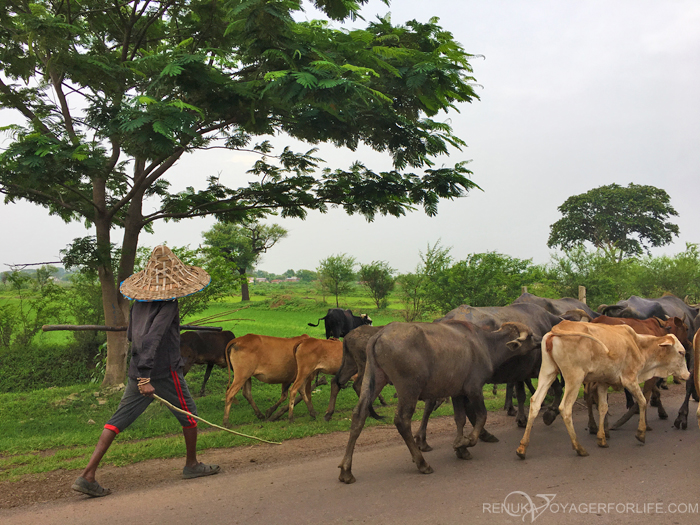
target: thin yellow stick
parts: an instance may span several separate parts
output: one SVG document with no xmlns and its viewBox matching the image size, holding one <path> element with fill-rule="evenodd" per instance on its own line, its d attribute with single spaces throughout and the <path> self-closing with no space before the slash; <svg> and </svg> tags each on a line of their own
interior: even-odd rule
<svg viewBox="0 0 700 525">
<path fill-rule="evenodd" d="M 189 412 L 176 407 L 164 399 L 157 395 L 153 393 L 153 397 L 165 405 L 169 408 L 176 411 L 190 416 L 211 426 L 234 434 L 240 436 L 247 438 L 256 440 L 270 444 L 281 445 L 281 443 L 269 441 L 264 439 L 234 431 L 207 421 L 200 417 Z"/>
</svg>

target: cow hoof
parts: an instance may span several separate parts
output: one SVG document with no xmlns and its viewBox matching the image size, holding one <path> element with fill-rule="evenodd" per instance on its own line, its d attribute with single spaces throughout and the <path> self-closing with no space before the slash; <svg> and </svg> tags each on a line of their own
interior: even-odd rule
<svg viewBox="0 0 700 525">
<path fill-rule="evenodd" d="M 430 465 L 426 463 L 422 464 L 424 465 L 418 467 L 419 472 L 423 474 L 432 474 L 434 471 Z"/>
<path fill-rule="evenodd" d="M 641 442 L 641 443 L 645 443 L 645 433 L 643 433 L 638 431 L 635 436 L 637 440 Z"/>
<path fill-rule="evenodd" d="M 646 431 L 651 431 L 653 430 L 648 424 L 646 427 Z"/>
<path fill-rule="evenodd" d="M 350 484 L 355 482 L 356 480 L 355 478 L 350 471 L 341 470 L 341 472 L 339 476 L 339 481 L 340 481 L 346 484 Z"/>
<path fill-rule="evenodd" d="M 660 408 L 658 412 L 658 415 L 659 419 L 665 420 L 669 417 L 666 411 L 662 408 Z"/>
<path fill-rule="evenodd" d="M 557 412 L 549 410 L 543 414 L 543 422 L 548 426 L 552 424 L 556 418 L 557 414 Z"/>
<path fill-rule="evenodd" d="M 458 459 L 467 460 L 472 459 L 472 457 L 467 447 L 459 447 L 455 449 L 455 453 Z"/>
<path fill-rule="evenodd" d="M 659 386 L 660 389 L 668 390 L 668 385 L 664 380 Z M 674 377 L 674 384 L 680 384 L 680 382 L 675 382 L 677 381 Z"/>
<path fill-rule="evenodd" d="M 516 451 L 516 453 L 522 460 L 526 459 L 526 449 L 522 444 L 521 447 L 520 445 Z"/>
<path fill-rule="evenodd" d="M 687 420 L 684 420 L 682 423 L 681 428 L 684 430 L 686 430 L 688 425 L 687 424 Z"/>
<path fill-rule="evenodd" d="M 433 448 L 426 443 L 425 442 L 423 443 L 417 443 L 418 449 L 422 452 L 428 452 L 433 450 Z"/>
<path fill-rule="evenodd" d="M 585 457 L 589 456 L 589 454 L 585 449 L 581 448 L 576 450 L 579 457 Z"/>
<path fill-rule="evenodd" d="M 600 448 L 609 448 L 609 446 L 606 441 L 598 439 L 597 444 Z"/>
<path fill-rule="evenodd" d="M 492 443 L 496 443 L 500 440 L 495 436 L 489 432 L 485 430 L 481 430 L 483 431 L 480 434 L 479 439 L 484 442 Z"/>
<path fill-rule="evenodd" d="M 517 426 L 521 428 L 526 428 L 527 426 L 527 420 L 526 418 L 524 419 L 516 419 Z"/>
<path fill-rule="evenodd" d="M 517 415 L 517 411 L 513 406 L 509 407 L 507 411 L 507 415 L 513 417 Z"/>
</svg>

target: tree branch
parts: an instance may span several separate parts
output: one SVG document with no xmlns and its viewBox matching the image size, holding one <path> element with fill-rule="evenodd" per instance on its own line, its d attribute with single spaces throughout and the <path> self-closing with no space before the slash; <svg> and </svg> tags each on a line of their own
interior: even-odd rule
<svg viewBox="0 0 700 525">
<path fill-rule="evenodd" d="M 58 139 L 55 135 L 43 122 L 43 121 L 24 104 L 20 96 L 4 83 L 2 77 L 0 77 L 0 90 L 9 100 L 13 108 L 19 111 L 45 133 L 55 139 Z"/>
<path fill-rule="evenodd" d="M 14 184 L 4 183 L 2 187 L 0 187 L 0 193 L 16 197 L 27 198 L 6 190 L 5 188 L 11 188 L 40 197 L 66 210 L 77 214 L 85 218 L 85 215 L 82 211 L 55 197 L 49 194 L 33 189 L 24 188 Z"/>
</svg>

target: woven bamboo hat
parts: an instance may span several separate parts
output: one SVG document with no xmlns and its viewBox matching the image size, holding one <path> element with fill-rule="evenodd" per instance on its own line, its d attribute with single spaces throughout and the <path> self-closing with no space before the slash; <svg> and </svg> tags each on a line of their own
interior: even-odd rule
<svg viewBox="0 0 700 525">
<path fill-rule="evenodd" d="M 187 296 L 206 288 L 212 279 L 207 272 L 201 268 L 194 266 L 188 266 L 181 262 L 167 246 L 161 245 L 154 248 L 145 269 L 132 275 L 121 283 L 120 292 L 128 299 L 144 302 L 165 301 Z"/>
</svg>

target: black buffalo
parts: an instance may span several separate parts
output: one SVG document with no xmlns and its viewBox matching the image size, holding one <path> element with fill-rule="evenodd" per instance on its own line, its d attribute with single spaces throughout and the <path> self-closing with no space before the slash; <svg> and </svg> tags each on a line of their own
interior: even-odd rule
<svg viewBox="0 0 700 525">
<path fill-rule="evenodd" d="M 680 342 L 687 348 L 686 359 L 688 368 L 691 372 L 691 377 L 686 383 L 686 397 L 679 410 L 678 416 L 674 422 L 674 426 L 679 429 L 687 429 L 687 420 L 689 409 L 689 401 L 691 396 L 697 399 L 697 394 L 694 386 L 693 363 L 693 353 L 690 349 L 694 335 L 700 328 L 700 320 L 699 309 L 686 304 L 683 300 L 670 293 L 659 298 L 649 299 L 633 296 L 614 305 L 602 305 L 599 309 L 601 313 L 610 317 L 644 319 L 655 317 L 664 320 L 675 317 L 680 318 L 688 328 L 688 339 Z"/>
<path fill-rule="evenodd" d="M 415 464 L 422 473 L 431 473 L 432 469 L 425 460 L 411 433 L 411 420 L 418 400 L 452 397 L 457 434 L 453 446 L 458 458 L 470 459 L 468 448 L 475 445 L 486 422 L 487 414 L 483 396 L 483 386 L 501 364 L 519 353 L 527 353 L 539 345 L 539 339 L 535 339 L 527 327 L 518 323 L 506 323 L 497 331 L 484 330 L 470 323 L 459 321 L 448 321 L 440 323 L 391 323 L 369 340 L 367 347 L 367 362 L 359 403 L 353 411 L 352 424 L 345 455 L 340 465 L 340 480 L 348 484 L 356 481 L 351 471 L 354 448 L 369 413 L 369 406 L 384 386 L 391 382 L 397 390 L 398 402 L 394 422 L 410 451 Z M 463 431 L 467 416 L 474 420 L 472 433 L 466 438 Z"/>
<path fill-rule="evenodd" d="M 207 364 L 207 368 L 199 395 L 204 396 L 205 386 L 209 378 L 214 365 L 217 365 L 223 368 L 227 368 L 226 351 L 227 346 L 230 341 L 235 338 L 233 332 L 229 331 L 214 332 L 212 331 L 184 331 L 180 337 L 180 351 L 184 362 L 183 375 L 186 375 L 194 364 Z"/>
<path fill-rule="evenodd" d="M 557 324 L 562 321 L 562 316 L 556 315 L 533 303 L 527 302 L 500 307 L 474 307 L 463 305 L 451 311 L 442 318 L 435 322 L 442 322 L 453 319 L 467 321 L 487 330 L 497 330 L 506 322 L 518 322 L 527 326 L 534 335 L 540 339 Z M 541 349 L 537 347 L 526 353 L 515 356 L 505 362 L 495 370 L 489 382 L 494 384 L 507 383 L 508 387 L 506 391 L 506 408 L 511 415 L 513 387 L 515 389 L 518 405 L 516 421 L 519 426 L 525 428 L 527 421 L 527 415 L 525 411 L 525 383 L 538 376 L 541 363 Z M 558 404 L 561 399 L 562 391 L 562 385 L 556 380 L 553 386 L 555 398 L 551 406 L 547 408 L 543 417 L 544 421 L 548 424 L 552 423 L 558 413 Z"/>
<path fill-rule="evenodd" d="M 529 303 L 535 304 L 543 308 L 554 315 L 561 315 L 574 310 L 583 310 L 591 319 L 595 318 L 600 314 L 593 311 L 584 303 L 576 299 L 567 297 L 558 299 L 543 298 L 526 292 L 517 298 L 512 304 Z"/>
<path fill-rule="evenodd" d="M 333 308 L 328 310 L 326 316 L 320 318 L 316 324 L 308 323 L 308 326 L 317 327 L 323 319 L 325 323 L 326 338 L 340 338 L 345 336 L 352 330 L 363 325 L 371 325 L 372 321 L 370 317 L 365 314 L 358 316 L 353 315 L 351 310 L 347 310 L 339 308 Z"/>
</svg>

